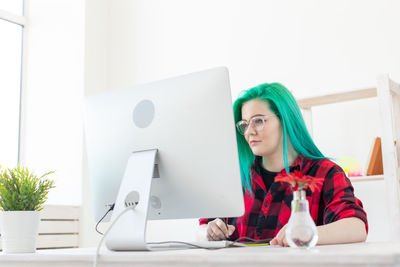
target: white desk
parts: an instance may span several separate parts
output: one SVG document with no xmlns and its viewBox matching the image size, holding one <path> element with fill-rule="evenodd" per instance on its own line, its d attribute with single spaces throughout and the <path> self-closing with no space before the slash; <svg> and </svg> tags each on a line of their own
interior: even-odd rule
<svg viewBox="0 0 400 267">
<path fill-rule="evenodd" d="M 310 250 L 304 250 L 272 246 L 268 247 L 250 247 L 228 248 L 217 250 L 209 250 L 197 249 L 149 252 L 113 252 L 102 250 L 98 266 L 192 266 L 247 266 L 322 266 L 326 267 L 335 266 L 400 266 L 400 243 L 391 243 L 362 243 L 339 245 L 319 246 Z M 92 266 L 95 248 L 80 248 L 75 249 L 41 250 L 34 254 L 0 254 L 0 266 L 27 266 L 31 267 L 42 266 L 55 266 L 59 267 L 70 266 Z"/>
</svg>

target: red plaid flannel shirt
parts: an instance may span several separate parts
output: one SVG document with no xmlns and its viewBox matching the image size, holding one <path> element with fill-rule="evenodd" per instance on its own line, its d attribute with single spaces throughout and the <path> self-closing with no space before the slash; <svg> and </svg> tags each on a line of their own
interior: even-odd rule
<svg viewBox="0 0 400 267">
<path fill-rule="evenodd" d="M 368 231 L 367 215 L 360 200 L 353 195 L 354 190 L 350 181 L 341 168 L 329 159 L 311 159 L 304 156 L 299 156 L 290 168 L 290 172 L 297 170 L 308 176 L 324 178 L 324 182 L 311 192 L 310 188 L 306 190 L 306 196 L 309 203 L 310 213 L 316 225 L 321 225 L 328 224 L 341 219 L 351 217 L 356 217 L 362 220 L 365 224 L 366 230 Z M 230 237 L 231 240 L 246 236 L 257 240 L 273 238 L 288 221 L 291 213 L 291 202 L 293 198 L 292 189 L 288 183 L 273 182 L 267 192 L 263 179 L 259 174 L 254 170 L 254 162 L 251 169 L 252 179 L 252 187 L 253 193 L 245 192 L 244 194 L 245 212 L 243 216 L 235 218 L 224 218 L 226 223 L 235 226 L 235 231 Z M 206 224 L 215 218 L 203 218 L 199 220 L 200 224 Z"/>
</svg>

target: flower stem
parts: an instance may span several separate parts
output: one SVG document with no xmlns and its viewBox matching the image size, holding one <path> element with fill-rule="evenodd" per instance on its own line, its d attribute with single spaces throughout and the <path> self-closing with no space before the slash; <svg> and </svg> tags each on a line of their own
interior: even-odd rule
<svg viewBox="0 0 400 267">
<path fill-rule="evenodd" d="M 299 210 L 300 200 L 296 199 L 298 200 L 295 200 L 295 203 L 294 212 L 297 212 Z"/>
</svg>

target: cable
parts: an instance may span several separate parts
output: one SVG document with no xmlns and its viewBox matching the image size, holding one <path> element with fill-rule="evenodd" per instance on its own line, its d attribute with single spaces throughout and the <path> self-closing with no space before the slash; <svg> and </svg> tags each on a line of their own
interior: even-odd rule
<svg viewBox="0 0 400 267">
<path fill-rule="evenodd" d="M 101 221 L 106 217 L 108 213 L 114 209 L 115 203 L 111 205 L 110 204 L 110 208 L 108 210 L 103 216 L 97 223 L 95 227 L 95 229 L 99 234 L 103 235 L 103 233 L 102 233 L 98 230 L 98 226 Z"/>
<path fill-rule="evenodd" d="M 190 246 L 197 248 L 212 250 L 221 249 L 226 247 L 215 247 L 213 248 L 201 246 L 193 243 L 180 241 L 163 241 L 161 242 L 151 242 L 147 243 L 148 245 L 157 244 L 182 244 Z M 263 239 L 257 240 L 249 237 L 243 236 L 245 237 L 241 237 L 231 242 L 239 242 L 243 240 L 244 239 L 253 242 L 255 242 L 251 244 L 262 244 L 269 245 L 269 243 L 272 239 L 271 238 L 267 239 Z"/>
<path fill-rule="evenodd" d="M 122 215 L 126 213 L 128 210 L 132 210 L 137 206 L 135 205 L 131 206 L 129 206 L 122 211 L 115 219 L 103 235 L 97 247 L 95 256 L 93 264 L 93 267 L 96 267 L 97 265 L 100 249 L 104 239 L 112 228 Z M 213 248 L 201 246 L 189 242 L 179 241 L 163 241 L 161 242 L 151 242 L 147 243 L 148 245 L 155 244 L 183 244 L 197 248 L 205 249 L 210 250 L 214 250 L 223 248 L 225 247 L 217 247 Z M 255 244 L 258 244 L 266 242 L 270 242 L 271 238 L 267 239 L 262 239 L 258 240 L 248 237 L 244 236 L 237 239 L 232 242 L 239 242 L 243 240 L 248 240 L 252 242 L 255 242 Z M 110 208 L 105 214 L 99 221 L 96 225 L 96 231 L 101 234 L 103 234 L 97 230 L 98 223 L 99 224 L 110 211 L 114 209 L 115 204 L 114 204 L 110 206 Z"/>
<path fill-rule="evenodd" d="M 115 219 L 106 231 L 102 237 L 97 247 L 94 261 L 93 266 L 94 267 L 96 267 L 99 255 L 101 245 L 103 241 L 109 232 L 122 215 L 124 214 L 129 210 L 133 210 L 136 206 L 135 204 L 134 206 L 130 206 L 124 209 Z"/>
<path fill-rule="evenodd" d="M 190 246 L 197 248 L 212 250 L 219 249 L 223 247 L 216 247 L 212 248 L 208 247 L 204 247 L 199 245 L 188 242 L 180 241 L 162 241 L 160 242 L 152 242 L 146 243 L 147 245 L 162 244 L 182 244 Z"/>
</svg>

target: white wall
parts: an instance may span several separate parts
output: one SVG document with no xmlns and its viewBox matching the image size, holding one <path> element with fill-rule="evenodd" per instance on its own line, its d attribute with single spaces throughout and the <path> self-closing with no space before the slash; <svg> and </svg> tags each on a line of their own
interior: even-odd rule
<svg viewBox="0 0 400 267">
<path fill-rule="evenodd" d="M 399 1 L 229 1 L 153 1 L 113 1 L 111 5 L 110 54 L 110 89 L 125 87 L 133 84 L 219 65 L 226 65 L 230 68 L 233 94 L 235 99 L 239 91 L 256 85 L 260 83 L 277 81 L 283 83 L 299 98 L 327 93 L 375 86 L 377 74 L 389 72 L 400 78 L 400 38 L 397 34 L 400 22 L 396 12 L 400 6 Z M 379 130 L 371 126 L 378 124 L 378 113 L 368 107 L 371 104 L 376 107 L 376 100 L 357 102 L 357 109 L 348 108 L 346 104 L 331 108 L 318 108 L 315 119 L 315 140 L 323 152 L 333 157 L 353 156 L 365 166 L 368 152 L 374 137 L 379 135 Z M 350 132 L 352 137 L 359 135 L 360 131 L 365 138 L 358 143 L 342 141 L 337 144 L 326 131 L 339 124 L 336 140 L 343 140 L 343 136 Z M 325 110 L 332 114 L 335 124 L 327 125 Z M 346 119 L 349 113 L 365 114 L 364 118 L 353 114 L 354 119 Z M 367 125 L 367 129 L 360 128 L 359 125 Z"/>
<path fill-rule="evenodd" d="M 47 204 L 58 204 L 81 205 L 82 157 L 82 104 L 84 75 L 83 71 L 84 39 L 84 3 L 78 0 L 61 1 L 41 0 L 27 1 L 26 15 L 28 19 L 28 24 L 25 28 L 28 32 L 25 62 L 26 66 L 25 87 L 23 92 L 22 123 L 22 142 L 21 161 L 38 175 L 51 170 L 57 171 L 51 176 L 55 181 L 56 187 L 49 192 Z"/>
<path fill-rule="evenodd" d="M 393 0 L 349 1 L 287 0 L 283 1 L 249 0 L 208 0 L 198 1 L 176 0 L 129 0 L 100 1 L 88 0 L 86 15 L 86 52 L 85 65 L 86 74 L 85 90 L 87 94 L 119 88 L 220 65 L 225 65 L 230 69 L 232 90 L 235 99 L 239 91 L 266 82 L 281 82 L 299 98 L 309 96 L 374 86 L 378 74 L 387 72 L 392 73 L 395 79 L 400 81 L 400 38 L 398 34 L 400 25 L 400 2 Z M 332 157 L 352 156 L 365 165 L 373 138 L 380 134 L 376 100 L 366 100 L 351 104 L 342 104 L 318 108 L 314 115 L 315 141 L 325 154 Z M 193 238 L 189 228 L 195 225 L 193 221 L 180 221 L 175 225 L 170 222 L 156 222 L 149 231 L 150 238 Z M 88 235 L 83 237 L 83 246 L 95 244 L 96 237 Z M 384 195 L 383 187 L 367 186 L 367 191 L 379 190 L 379 195 Z M 84 192 L 89 192 L 88 179 L 86 174 L 84 180 Z M 91 210 L 85 196 L 84 207 Z M 162 227 L 169 227 L 168 231 L 156 230 Z M 178 225 L 184 225 L 184 230 L 179 229 Z M 87 221 L 88 228 L 92 222 Z M 384 207 L 384 199 L 380 199 Z"/>
<path fill-rule="evenodd" d="M 85 71 L 85 94 L 89 94 L 109 90 L 110 72 L 111 67 L 109 63 L 110 59 L 109 42 L 109 0 L 86 0 L 85 19 L 85 63 L 84 67 Z M 90 189 L 90 182 L 87 165 L 86 144 L 84 140 L 83 152 L 82 187 L 83 187 L 82 196 L 83 201 L 82 210 L 82 221 L 80 229 L 82 234 L 81 237 L 81 246 L 95 246 L 101 237 L 94 229 L 96 223 L 94 219 L 92 204 L 92 197 Z M 101 228 L 100 230 L 104 232 Z"/>
<path fill-rule="evenodd" d="M 388 209 L 383 208 L 387 206 L 385 190 L 385 181 L 381 180 L 379 181 L 374 181 L 358 182 L 353 184 L 356 195 L 363 201 L 364 208 L 367 212 L 367 216 L 369 227 L 369 229 L 367 241 L 372 241 L 370 242 L 389 240 L 391 239 L 390 232 L 390 225 L 388 221 L 387 221 L 390 216 Z"/>
<path fill-rule="evenodd" d="M 166 76 L 222 64 L 227 65 L 231 69 L 233 91 L 237 92 L 258 83 L 268 81 L 280 81 L 300 96 L 313 95 L 324 91 L 343 90 L 371 85 L 375 84 L 376 73 L 398 70 L 400 57 L 397 48 L 400 43 L 400 37 L 396 34 L 399 23 L 397 12 L 399 5 L 398 1 L 256 1 L 185 1 L 181 0 L 161 1 L 124 1 L 118 0 L 111 3 L 110 57 L 111 61 L 111 88 L 120 88 L 140 81 L 151 80 Z"/>
</svg>

